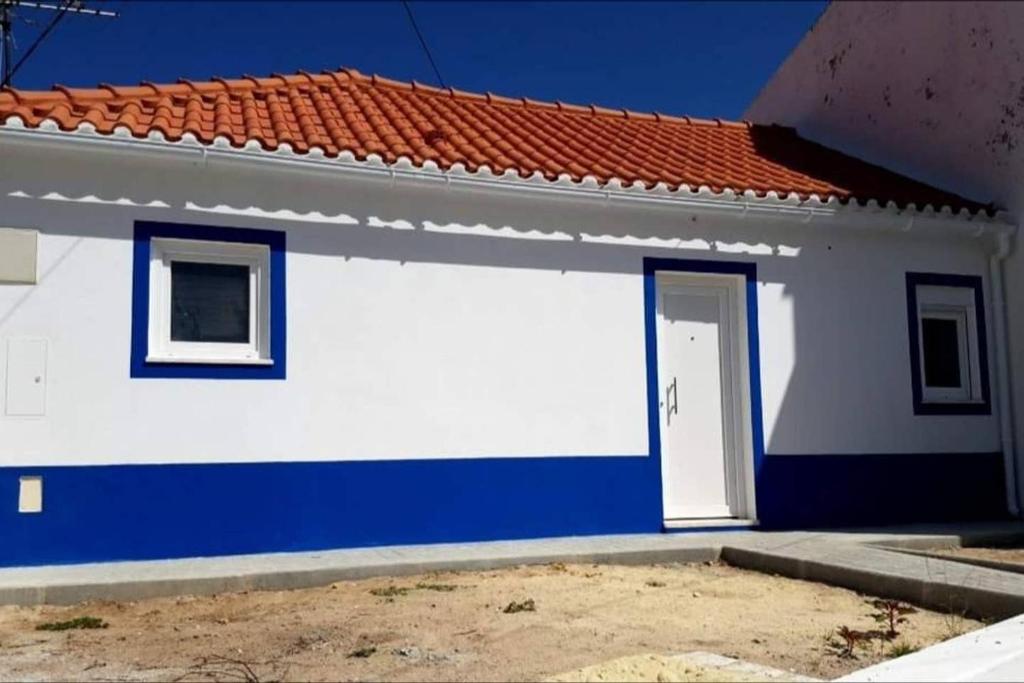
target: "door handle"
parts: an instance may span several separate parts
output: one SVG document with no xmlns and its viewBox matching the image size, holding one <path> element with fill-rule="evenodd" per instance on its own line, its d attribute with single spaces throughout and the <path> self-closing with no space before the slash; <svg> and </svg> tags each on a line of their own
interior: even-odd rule
<svg viewBox="0 0 1024 683">
<path fill-rule="evenodd" d="M 666 402 L 667 424 L 671 425 L 671 416 L 678 413 L 677 390 L 677 378 L 673 377 L 671 384 L 666 389 Z"/>
</svg>

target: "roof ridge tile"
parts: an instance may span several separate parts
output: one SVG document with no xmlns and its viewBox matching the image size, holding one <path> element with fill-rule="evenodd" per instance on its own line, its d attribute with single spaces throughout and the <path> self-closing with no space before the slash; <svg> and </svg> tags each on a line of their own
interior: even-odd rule
<svg viewBox="0 0 1024 683">
<path fill-rule="evenodd" d="M 590 113 L 589 108 L 582 105 L 573 104 L 571 103 L 557 102 L 561 111 L 583 114 Z"/>
<path fill-rule="evenodd" d="M 305 78 L 310 85 L 318 85 L 320 84 L 317 79 L 317 75 L 313 74 L 307 70 L 299 69 L 297 74 Z"/>
<path fill-rule="evenodd" d="M 344 67 L 339 67 L 338 72 L 355 81 L 369 81 L 368 77 L 363 74 L 354 68 Z"/>
<path fill-rule="evenodd" d="M 290 84 L 287 79 L 286 75 L 279 72 L 273 72 L 271 75 L 271 79 L 276 79 L 281 82 L 276 84 L 272 87 L 280 88 L 289 86 Z"/>
<path fill-rule="evenodd" d="M 251 91 L 253 87 L 252 83 L 245 79 L 230 79 L 223 77 L 215 76 L 211 78 L 214 82 L 219 83 L 225 92 L 232 96 L 238 96 L 245 91 Z"/>
<path fill-rule="evenodd" d="M 412 89 L 418 92 L 438 94 L 445 93 L 444 89 L 428 84 L 421 83 L 414 80 L 411 83 Z"/>
<path fill-rule="evenodd" d="M 486 97 L 482 94 L 470 91 L 459 90 L 452 88 L 448 88 L 453 98 L 468 100 L 473 100 L 484 101 Z"/>
<path fill-rule="evenodd" d="M 494 94 L 488 91 L 485 95 L 486 101 L 490 104 L 499 103 L 513 105 L 518 103 L 518 101 L 510 97 Z"/>
<path fill-rule="evenodd" d="M 609 116 L 617 117 L 621 117 L 621 112 L 619 110 L 598 106 L 594 104 L 590 104 L 590 108 L 593 114 L 597 115 L 599 114 Z"/>
<path fill-rule="evenodd" d="M 104 90 L 90 89 L 83 89 L 70 87 L 60 84 L 55 84 L 52 88 L 52 92 L 60 92 L 69 100 L 100 99 L 110 99 L 110 93 Z"/>
</svg>

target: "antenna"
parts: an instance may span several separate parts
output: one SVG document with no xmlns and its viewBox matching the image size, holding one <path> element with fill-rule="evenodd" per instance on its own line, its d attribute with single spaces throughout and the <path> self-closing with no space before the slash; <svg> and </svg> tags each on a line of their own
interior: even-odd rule
<svg viewBox="0 0 1024 683">
<path fill-rule="evenodd" d="M 68 0 L 58 5 L 28 0 L 0 0 L 0 43 L 2 43 L 2 78 L 0 86 L 13 86 L 13 77 L 67 13 L 98 17 L 115 18 L 119 16 L 116 12 L 94 9 L 85 6 L 82 0 Z M 55 14 L 49 23 L 15 64 L 13 60 L 14 45 L 13 26 L 15 15 L 14 8 L 26 8 L 54 12 Z"/>
</svg>

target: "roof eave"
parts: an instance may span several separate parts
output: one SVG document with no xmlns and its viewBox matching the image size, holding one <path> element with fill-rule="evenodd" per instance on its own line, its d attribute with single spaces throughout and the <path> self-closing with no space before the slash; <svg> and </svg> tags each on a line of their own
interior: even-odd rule
<svg viewBox="0 0 1024 683">
<path fill-rule="evenodd" d="M 871 198 L 862 204 L 855 197 L 842 202 L 834 196 L 823 200 L 815 194 L 803 199 L 795 193 L 784 195 L 769 190 L 763 197 L 750 190 L 740 193 L 727 189 L 719 193 L 706 186 L 671 188 L 662 182 L 650 188 L 639 182 L 628 184 L 614 178 L 605 184 L 590 175 L 577 182 L 565 173 L 553 181 L 538 173 L 525 178 L 513 171 L 495 175 L 487 165 L 472 172 L 459 163 L 446 170 L 429 161 L 418 167 L 405 156 L 388 165 L 379 155 L 371 154 L 363 161 L 348 151 L 328 158 L 319 147 L 299 155 L 286 142 L 273 150 L 266 150 L 255 140 L 240 148 L 233 146 L 226 137 L 215 138 L 212 145 L 202 143 L 188 133 L 173 143 L 156 130 L 144 138 L 135 137 L 125 128 L 116 129 L 112 135 L 100 134 L 87 122 L 70 131 L 62 130 L 54 121 L 44 121 L 37 127 L 27 127 L 21 119 L 13 115 L 0 125 L 0 142 L 115 152 L 159 158 L 182 158 L 193 162 L 256 165 L 266 168 L 288 168 L 295 171 L 427 183 L 513 193 L 534 193 L 639 205 L 681 208 L 700 213 L 797 219 L 802 223 L 824 219 L 841 219 L 835 223 L 852 227 L 870 227 L 905 231 L 930 225 L 961 230 L 976 236 L 1015 232 L 1016 219 L 1003 210 L 990 216 L 982 210 L 972 214 L 965 208 L 955 213 L 949 206 L 899 207 L 892 201 L 883 206 Z"/>
</svg>

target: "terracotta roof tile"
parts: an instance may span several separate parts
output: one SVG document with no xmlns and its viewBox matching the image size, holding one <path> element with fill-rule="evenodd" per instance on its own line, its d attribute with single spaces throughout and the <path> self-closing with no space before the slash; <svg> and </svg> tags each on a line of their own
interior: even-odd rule
<svg viewBox="0 0 1024 683">
<path fill-rule="evenodd" d="M 57 86 L 47 92 L 0 89 L 0 121 L 18 115 L 30 129 L 50 119 L 65 131 L 87 122 L 104 135 L 124 126 L 137 138 L 158 130 L 171 142 L 190 132 L 204 145 L 223 135 L 237 148 L 252 140 L 269 150 L 287 142 L 299 154 L 316 146 L 332 157 L 348 151 L 360 160 L 377 153 L 389 164 L 404 156 L 419 166 L 430 159 L 444 170 L 459 162 L 471 171 L 485 165 L 498 175 L 510 170 L 526 178 L 538 172 L 553 180 L 565 174 L 577 182 L 590 175 L 602 184 L 616 178 L 627 184 L 707 187 L 720 191 L 813 195 L 885 203 L 943 206 L 974 211 L 988 208 L 806 140 L 790 128 L 666 115 L 474 93 L 398 81 L 343 68 L 336 71 L 203 81 L 180 80 L 177 84 L 101 85 L 95 90 Z"/>
</svg>

